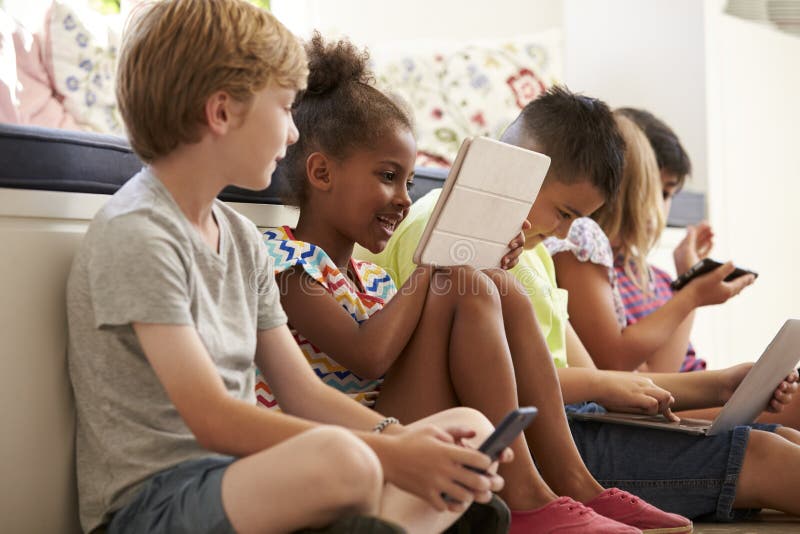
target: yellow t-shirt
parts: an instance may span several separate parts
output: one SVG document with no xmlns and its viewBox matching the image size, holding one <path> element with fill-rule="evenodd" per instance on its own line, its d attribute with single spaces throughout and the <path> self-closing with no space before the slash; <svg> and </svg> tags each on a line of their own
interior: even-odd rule
<svg viewBox="0 0 800 534">
<path fill-rule="evenodd" d="M 568 317 L 567 310 L 567 291 L 557 287 L 553 262 L 542 243 L 524 252 L 519 259 L 519 263 L 511 271 L 524 286 L 532 303 L 543 334 L 557 367 L 566 367 L 566 347 L 565 334 Z M 441 191 L 437 189 L 428 193 L 412 205 L 406 219 L 399 225 L 384 251 L 378 254 L 373 254 L 358 245 L 353 253 L 356 258 L 369 261 L 382 267 L 394 280 L 398 288 L 408 279 L 415 268 L 412 257 Z"/>
</svg>

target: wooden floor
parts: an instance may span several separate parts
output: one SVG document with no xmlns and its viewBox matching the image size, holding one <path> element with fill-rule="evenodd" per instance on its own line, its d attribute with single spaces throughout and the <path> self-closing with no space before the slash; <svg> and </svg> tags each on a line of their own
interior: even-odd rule
<svg viewBox="0 0 800 534">
<path fill-rule="evenodd" d="M 800 517 L 787 515 L 772 511 L 765 511 L 749 521 L 726 524 L 716 523 L 695 523 L 694 528 L 694 534 L 786 534 L 795 533 L 800 534 Z"/>
</svg>

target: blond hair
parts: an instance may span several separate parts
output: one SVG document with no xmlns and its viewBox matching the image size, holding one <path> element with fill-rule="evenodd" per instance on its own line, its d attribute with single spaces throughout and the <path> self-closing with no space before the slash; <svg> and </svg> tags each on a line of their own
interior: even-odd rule
<svg viewBox="0 0 800 534">
<path fill-rule="evenodd" d="M 646 260 L 648 254 L 655 244 L 665 225 L 661 194 L 662 189 L 659 170 L 655 154 L 644 132 L 630 119 L 615 110 L 614 116 L 626 146 L 620 191 L 616 199 L 607 203 L 599 210 L 593 216 L 608 237 L 615 250 L 615 254 L 623 257 L 625 272 L 641 290 L 649 291 L 649 270 Z"/>
<path fill-rule="evenodd" d="M 281 87 L 300 90 L 305 87 L 308 70 L 305 52 L 298 40 L 271 14 L 243 0 L 160 0 L 144 6 L 133 14 L 126 27 L 117 70 L 117 101 L 132 147 L 144 161 L 151 162 L 170 153 L 180 144 L 190 144 L 200 141 L 205 123 L 205 107 L 208 97 L 219 91 L 224 91 L 237 101 L 250 105 L 254 94 L 271 83 Z"/>
</svg>

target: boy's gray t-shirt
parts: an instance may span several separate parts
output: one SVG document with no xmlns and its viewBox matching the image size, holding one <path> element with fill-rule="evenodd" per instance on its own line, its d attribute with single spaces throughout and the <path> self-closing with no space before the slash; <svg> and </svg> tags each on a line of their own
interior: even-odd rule
<svg viewBox="0 0 800 534">
<path fill-rule="evenodd" d="M 272 263 L 254 224 L 217 200 L 212 209 L 220 230 L 219 253 L 212 250 L 187 220 L 164 185 L 145 168 L 118 191 L 94 218 L 76 255 L 67 286 L 67 309 L 69 325 L 68 361 L 77 410 L 76 454 L 81 523 L 87 533 L 108 520 L 109 514 L 125 505 L 151 476 L 180 462 L 213 455 L 199 445 L 168 397 L 142 351 L 131 325 L 135 322 L 194 326 L 231 396 L 255 405 L 254 362 L 257 330 L 269 329 L 286 323 L 275 282 Z"/>
</svg>

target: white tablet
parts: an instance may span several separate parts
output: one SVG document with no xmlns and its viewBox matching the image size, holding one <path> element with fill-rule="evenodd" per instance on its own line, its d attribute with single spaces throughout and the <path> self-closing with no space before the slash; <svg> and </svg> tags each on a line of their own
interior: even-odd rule
<svg viewBox="0 0 800 534">
<path fill-rule="evenodd" d="M 443 266 L 466 265 L 481 269 L 499 267 L 502 258 L 508 250 L 508 244 L 519 232 L 541 187 L 550 164 L 550 158 L 546 155 L 483 137 L 464 139 L 430 219 L 427 224 L 413 258 L 416 264 Z"/>
</svg>

